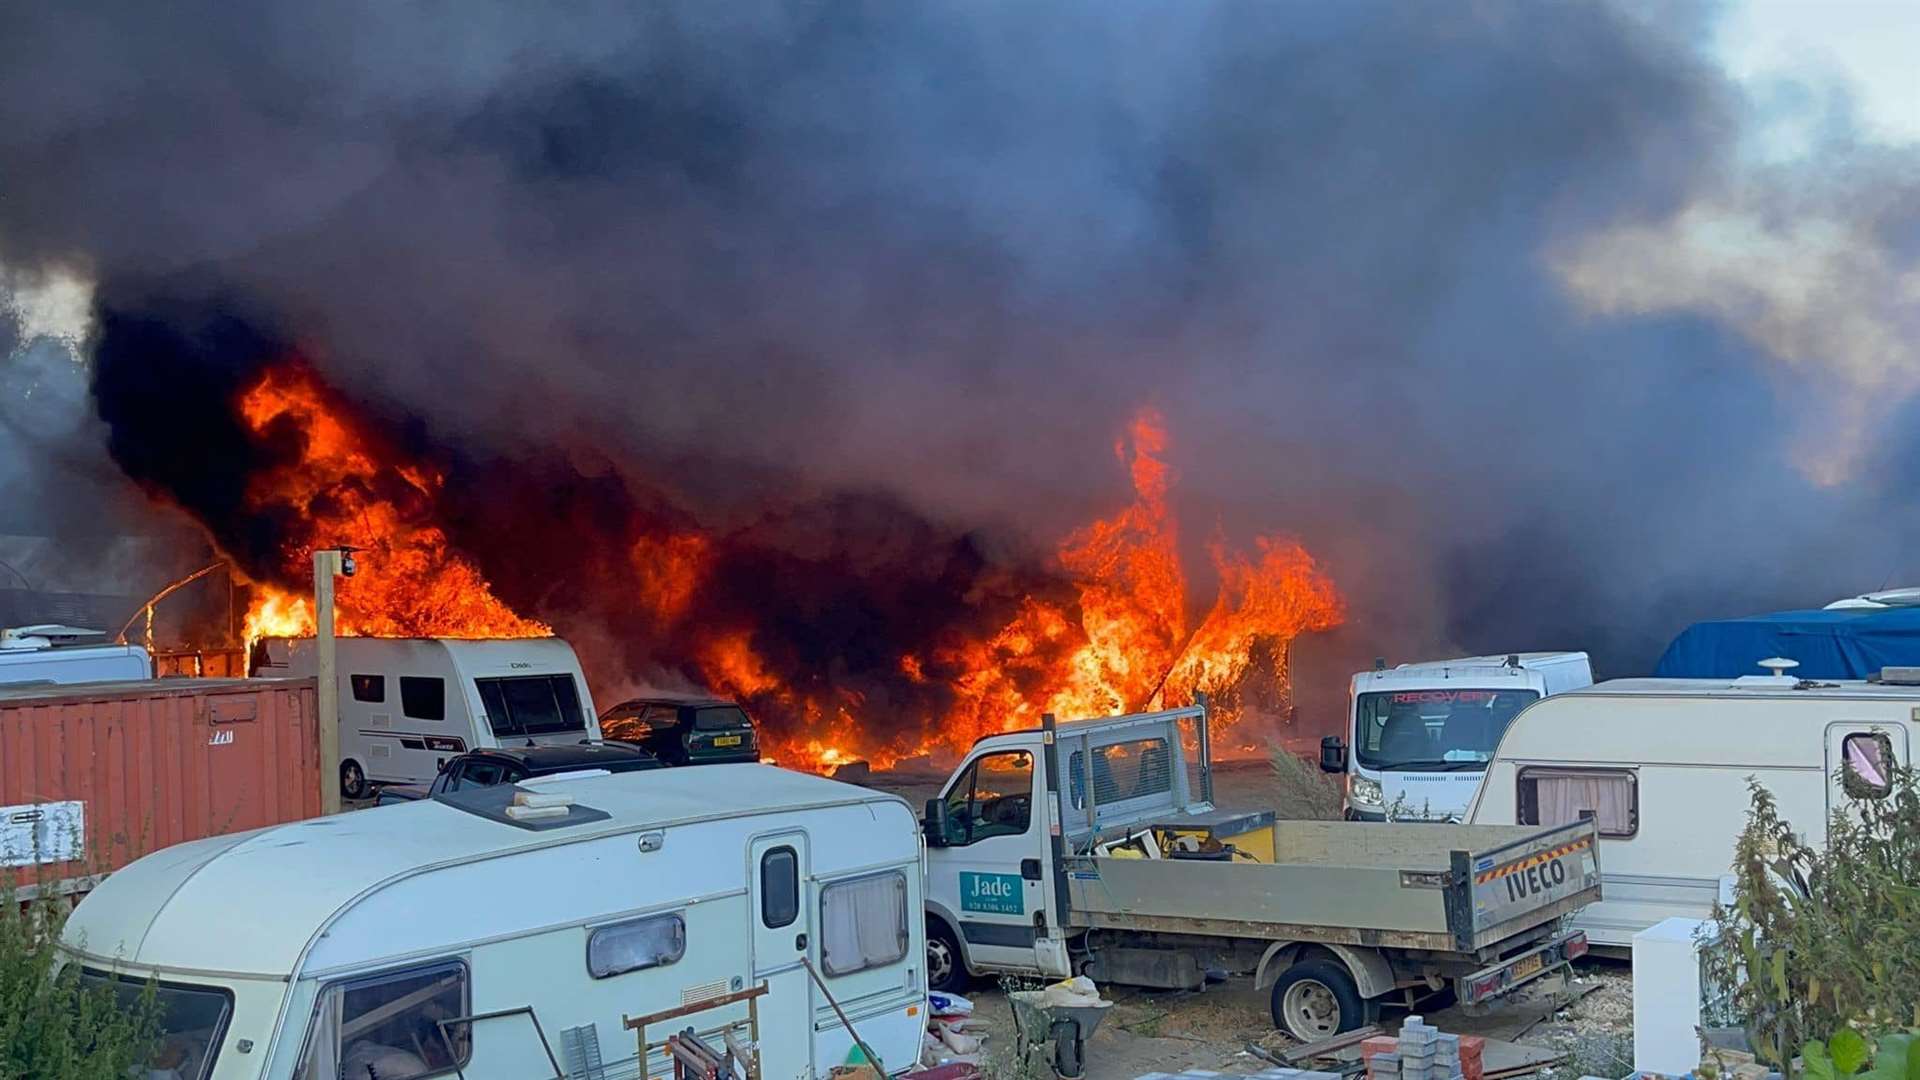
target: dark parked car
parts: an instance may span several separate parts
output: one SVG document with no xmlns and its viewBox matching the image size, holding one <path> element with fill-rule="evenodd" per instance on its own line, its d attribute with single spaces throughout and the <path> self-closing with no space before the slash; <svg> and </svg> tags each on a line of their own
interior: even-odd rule
<svg viewBox="0 0 1920 1080">
<path fill-rule="evenodd" d="M 644 747 L 668 764 L 680 765 L 759 761 L 757 733 L 747 713 L 736 703 L 722 699 L 654 696 L 626 701 L 603 712 L 600 718 L 602 737 Z"/>
<path fill-rule="evenodd" d="M 414 801 L 449 791 L 517 782 L 538 777 L 583 770 L 602 770 L 620 773 L 662 768 L 662 762 L 646 750 L 626 744 L 583 743 L 574 745 L 481 749 L 451 757 L 430 785 L 388 785 L 379 789 L 378 805 Z"/>
</svg>

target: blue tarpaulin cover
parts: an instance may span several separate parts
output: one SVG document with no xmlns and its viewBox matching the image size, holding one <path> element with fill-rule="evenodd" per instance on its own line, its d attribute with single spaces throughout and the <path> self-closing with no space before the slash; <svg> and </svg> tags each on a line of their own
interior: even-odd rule
<svg viewBox="0 0 1920 1080">
<path fill-rule="evenodd" d="M 1757 662 L 1780 656 L 1800 662 L 1789 674 L 1811 679 L 1865 679 L 1887 666 L 1920 666 L 1920 608 L 1900 607 L 1883 609 L 1799 610 L 1693 624 L 1679 635 L 1661 656 L 1654 674 L 1658 677 L 1725 678 L 1766 673 Z"/>
</svg>

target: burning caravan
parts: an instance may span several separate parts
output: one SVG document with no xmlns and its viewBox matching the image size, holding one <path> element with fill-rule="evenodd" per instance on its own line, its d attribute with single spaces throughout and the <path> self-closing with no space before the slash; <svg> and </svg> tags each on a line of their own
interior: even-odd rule
<svg viewBox="0 0 1920 1080">
<path fill-rule="evenodd" d="M 471 1080 L 658 1075 L 671 1071 L 665 1038 L 692 1027 L 714 1051 L 759 1049 L 758 1077 L 818 1077 L 850 1059 L 856 1034 L 888 1072 L 915 1065 L 926 1020 L 920 823 L 900 798 L 822 778 L 750 764 L 628 775 L 603 775 L 484 788 L 180 845 L 143 858 L 114 874 L 80 904 L 63 930 L 62 946 L 90 980 L 114 980 L 130 994 L 156 979 L 166 1027 L 152 1075 L 192 1080 L 329 1080 L 341 1076 L 420 1077 L 458 1072 Z M 523 816 L 532 802 L 551 817 Z"/>
<path fill-rule="evenodd" d="M 443 638 L 408 639 L 347 637 L 337 639 L 337 672 L 341 760 L 338 766 L 343 794 L 351 800 L 369 796 L 374 785 L 430 783 L 448 758 L 470 749 L 579 743 L 600 738 L 596 714 L 579 661 L 569 643 L 557 638 L 478 640 Z M 265 641 L 265 657 L 252 674 L 311 677 L 318 675 L 315 639 L 272 638 Z"/>
</svg>

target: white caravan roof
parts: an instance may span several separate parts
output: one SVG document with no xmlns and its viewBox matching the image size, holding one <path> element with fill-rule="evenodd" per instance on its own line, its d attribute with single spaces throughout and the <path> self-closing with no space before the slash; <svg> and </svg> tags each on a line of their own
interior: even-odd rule
<svg viewBox="0 0 1920 1080">
<path fill-rule="evenodd" d="M 1856 699 L 1891 700 L 1911 699 L 1920 702 L 1920 686 L 1869 682 L 1862 680 L 1800 680 L 1792 676 L 1753 675 L 1734 679 L 1664 678 L 1638 678 L 1610 680 L 1561 695 L 1564 699 L 1612 696 L 1713 698 Z"/>
<path fill-rule="evenodd" d="M 895 796 L 814 776 L 761 765 L 743 764 L 676 768 L 545 783 L 538 790 L 571 794 L 579 805 L 607 812 L 608 819 L 538 832 L 431 801 L 373 808 L 178 845 L 138 860 L 108 877 L 76 910 L 62 937 L 88 954 L 150 968 L 288 977 L 314 934 L 358 900 L 419 871 L 584 840 L 710 820 L 865 803 L 901 802 Z"/>
</svg>

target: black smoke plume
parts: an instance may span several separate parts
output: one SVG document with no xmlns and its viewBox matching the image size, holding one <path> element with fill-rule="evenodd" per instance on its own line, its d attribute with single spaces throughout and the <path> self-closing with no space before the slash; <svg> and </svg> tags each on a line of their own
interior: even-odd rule
<svg viewBox="0 0 1920 1080">
<path fill-rule="evenodd" d="M 365 414 L 449 464 L 454 529 L 512 598 L 542 612 L 587 610 L 568 539 L 668 512 L 756 538 L 712 602 L 727 618 L 751 611 L 765 640 L 831 679 L 912 623 L 983 618 L 1034 580 L 1036 556 L 1067 528 L 1128 498 L 1109 446 L 1132 410 L 1149 403 L 1166 413 L 1194 565 L 1209 534 L 1289 529 L 1321 556 L 1352 601 L 1350 626 L 1302 654 L 1328 701 L 1372 655 L 1587 646 L 1610 672 L 1639 670 L 1687 619 L 1868 589 L 1914 570 L 1891 451 L 1872 432 L 1853 472 L 1815 482 L 1797 461 L 1809 420 L 1797 383 L 1734 310 L 1635 303 L 1600 312 L 1556 261 L 1602 231 L 1660 223 L 1730 191 L 1748 105 L 1701 54 L 1714 9 L 1705 6 L 1130 3 L 463 5 L 448 8 L 269 2 L 189 14 L 175 4 L 14 5 L 0 19 L 0 261 L 83 271 L 100 285 L 95 395 L 118 462 L 143 486 L 194 514 L 243 562 L 272 549 L 275 525 L 234 514 L 255 447 L 236 447 L 223 395 L 276 348 L 294 348 Z M 896 595 L 868 558 L 871 546 L 912 563 Z M 618 620 L 605 625 L 637 659 L 658 640 Z M 1780 182 L 1816 204 L 1830 176 Z M 1875 234 L 1911 222 L 1882 202 Z"/>
</svg>

